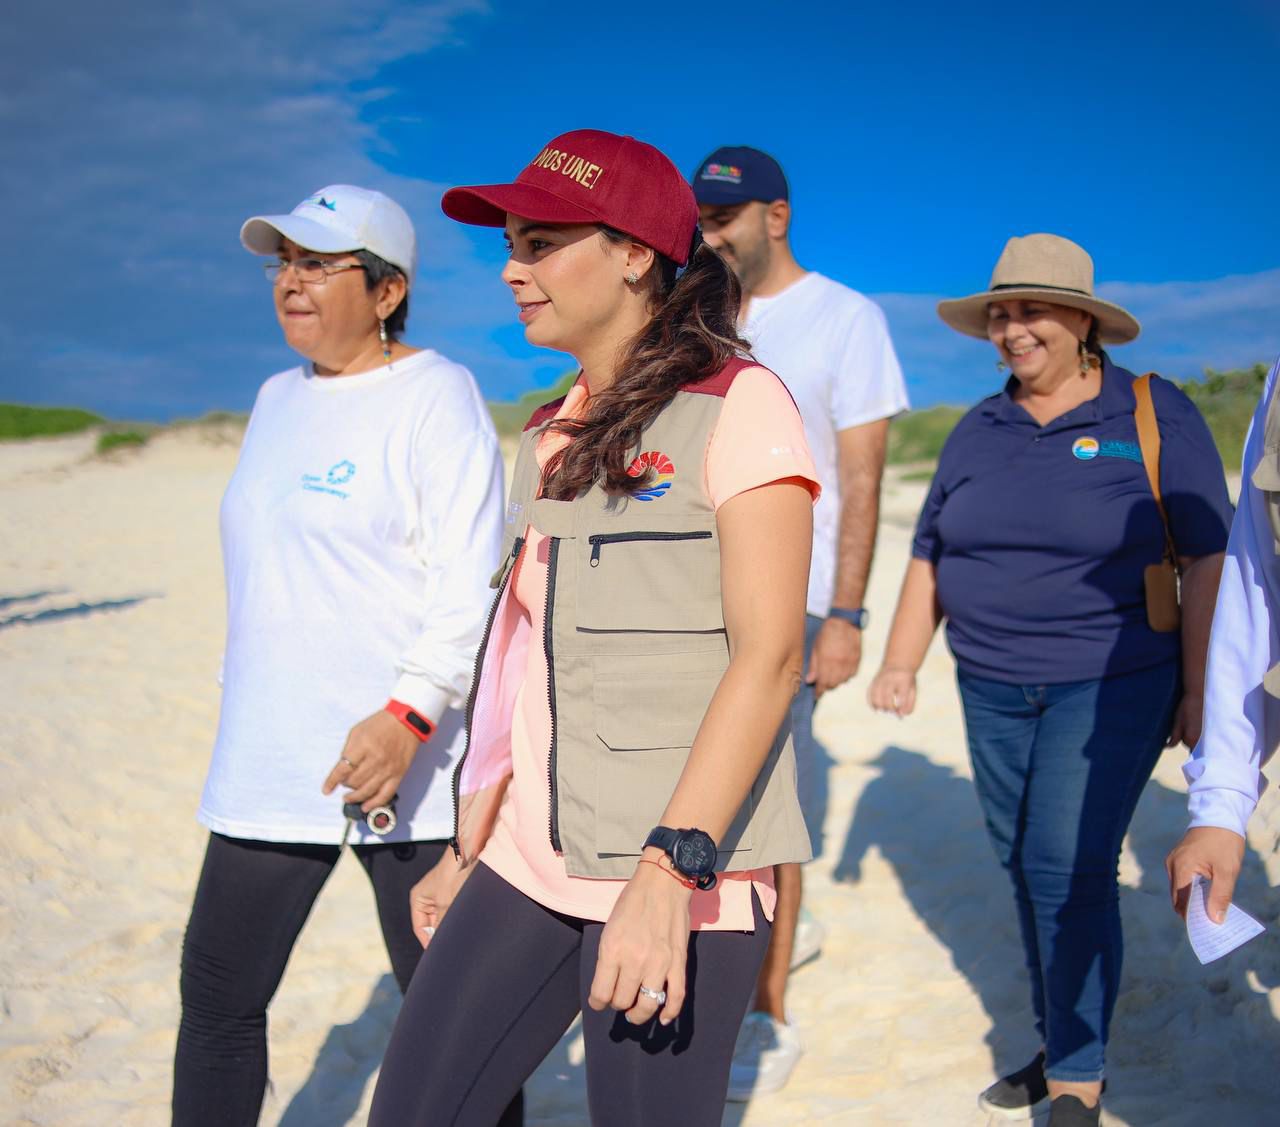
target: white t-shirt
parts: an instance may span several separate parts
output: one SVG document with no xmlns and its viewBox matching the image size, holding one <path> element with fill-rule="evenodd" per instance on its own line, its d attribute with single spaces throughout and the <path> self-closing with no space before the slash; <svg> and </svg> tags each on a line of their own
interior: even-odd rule
<svg viewBox="0 0 1280 1127">
<path fill-rule="evenodd" d="M 492 421 L 469 371 L 428 349 L 365 374 L 323 378 L 297 367 L 270 378 L 259 393 L 220 513 L 228 610 L 219 729 L 198 815 L 201 824 L 228 836 L 271 841 L 338 843 L 343 829 L 342 788 L 325 797 L 319 788 L 343 749 L 350 728 L 395 697 L 440 724 L 399 785 L 398 828 L 381 839 L 358 823 L 351 840 L 366 842 L 441 839 L 452 835 L 451 769 L 464 739 L 461 715 L 491 594 L 486 585 L 500 554 L 504 472 Z"/>
<path fill-rule="evenodd" d="M 814 511 L 814 538 L 807 605 L 808 613 L 825 618 L 830 608 L 834 588 L 841 503 L 838 472 L 837 431 L 897 415 L 910 407 L 904 382 L 882 310 L 864 295 L 812 271 L 775 296 L 751 298 L 743 331 L 757 359 L 780 376 L 796 400 L 823 491 Z"/>
</svg>

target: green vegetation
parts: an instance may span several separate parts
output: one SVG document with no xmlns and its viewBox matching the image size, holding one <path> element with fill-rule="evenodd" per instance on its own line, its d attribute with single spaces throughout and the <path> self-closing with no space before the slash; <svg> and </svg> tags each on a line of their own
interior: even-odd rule
<svg viewBox="0 0 1280 1127">
<path fill-rule="evenodd" d="M 1193 400 L 1207 421 L 1228 475 L 1239 471 L 1246 434 L 1268 372 L 1267 365 L 1259 363 L 1250 368 L 1220 372 L 1207 368 L 1203 379 L 1180 382 L 1178 386 Z M 945 440 L 964 412 L 961 407 L 937 406 L 922 410 L 909 412 L 894 419 L 890 428 L 887 462 L 894 465 L 935 462 Z"/>
<path fill-rule="evenodd" d="M 108 431 L 101 434 L 98 438 L 96 446 L 96 452 L 101 455 L 125 449 L 137 448 L 146 444 L 151 436 L 149 432 L 131 429 L 130 430 Z"/>
<path fill-rule="evenodd" d="M 1179 385 L 1199 408 L 1208 423 L 1228 473 L 1238 471 L 1246 432 L 1269 368 L 1260 363 L 1246 369 L 1223 371 L 1206 369 L 1203 379 L 1186 381 Z M 948 435 L 965 412 L 966 408 L 942 405 L 909 412 L 894 419 L 890 427 L 887 458 L 889 464 L 921 467 L 935 462 Z M 77 433 L 109 424 L 101 416 L 75 408 L 52 408 L 0 403 L 0 441 Z M 575 369 L 565 373 L 550 387 L 529 391 L 514 402 L 492 402 L 488 405 L 501 438 L 517 437 L 535 408 L 564 394 L 577 376 Z M 98 454 L 145 445 L 155 428 L 121 426 L 102 432 L 97 443 Z M 216 410 L 194 420 L 177 421 L 170 426 L 207 428 L 211 433 L 243 428 L 247 415 Z M 909 471 L 909 480 L 927 479 L 929 473 L 921 468 Z"/>
<path fill-rule="evenodd" d="M 102 417 L 87 411 L 71 408 L 54 408 L 0 403 L 0 440 L 13 440 L 78 433 L 105 422 Z"/>
<path fill-rule="evenodd" d="M 1259 363 L 1250 368 L 1223 372 L 1207 369 L 1202 380 L 1185 382 L 1179 385 L 1195 403 L 1207 421 L 1228 474 L 1239 473 L 1246 434 L 1267 376 L 1268 366 Z"/>
<path fill-rule="evenodd" d="M 945 440 L 966 410 L 952 406 L 937 406 L 908 412 L 895 418 L 890 425 L 886 459 L 889 464 L 896 465 L 936 461 Z"/>
<path fill-rule="evenodd" d="M 500 438 L 518 438 L 533 411 L 538 407 L 565 394 L 577 378 L 578 373 L 576 369 L 565 373 L 550 387 L 527 392 L 514 402 L 491 402 L 488 405 Z"/>
</svg>

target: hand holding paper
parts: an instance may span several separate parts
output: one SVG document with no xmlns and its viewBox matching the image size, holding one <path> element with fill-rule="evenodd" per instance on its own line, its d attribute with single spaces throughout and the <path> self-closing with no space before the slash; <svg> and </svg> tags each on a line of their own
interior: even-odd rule
<svg viewBox="0 0 1280 1127">
<path fill-rule="evenodd" d="M 1233 904 L 1228 905 L 1224 921 L 1218 925 L 1210 919 L 1207 908 L 1210 882 L 1195 874 L 1192 878 L 1186 914 L 1186 927 L 1191 946 L 1202 965 L 1226 955 L 1265 930 L 1264 926 Z"/>
</svg>

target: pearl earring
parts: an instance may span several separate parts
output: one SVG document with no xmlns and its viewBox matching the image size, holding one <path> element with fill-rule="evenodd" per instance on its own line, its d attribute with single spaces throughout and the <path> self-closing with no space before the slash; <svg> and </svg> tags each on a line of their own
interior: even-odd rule
<svg viewBox="0 0 1280 1127">
<path fill-rule="evenodd" d="M 635 285 L 639 280 L 639 274 L 634 270 L 625 275 L 625 281 L 631 285 Z"/>
<path fill-rule="evenodd" d="M 388 333 L 387 330 L 385 320 L 379 320 L 379 335 L 385 362 L 389 364 L 391 361 L 391 353 Z"/>
</svg>

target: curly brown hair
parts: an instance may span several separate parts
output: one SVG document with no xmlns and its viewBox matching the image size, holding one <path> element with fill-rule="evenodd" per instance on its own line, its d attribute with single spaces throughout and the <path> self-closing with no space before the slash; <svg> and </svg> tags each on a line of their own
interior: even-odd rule
<svg viewBox="0 0 1280 1127">
<path fill-rule="evenodd" d="M 748 354 L 748 343 L 738 334 L 737 323 L 742 291 L 735 275 L 716 251 L 704 243 L 696 230 L 689 262 L 682 273 L 672 259 L 655 252 L 656 261 L 641 283 L 648 287 L 653 316 L 628 345 L 611 386 L 591 397 L 583 418 L 554 420 L 547 428 L 574 439 L 548 461 L 543 474 L 544 496 L 569 501 L 599 481 L 607 492 L 631 495 L 646 487 L 648 475 L 633 477 L 627 471 L 638 449 L 641 433 L 685 385 L 716 375 L 732 357 Z M 614 244 L 633 241 L 632 237 L 608 226 L 600 226 L 600 237 Z"/>
</svg>

